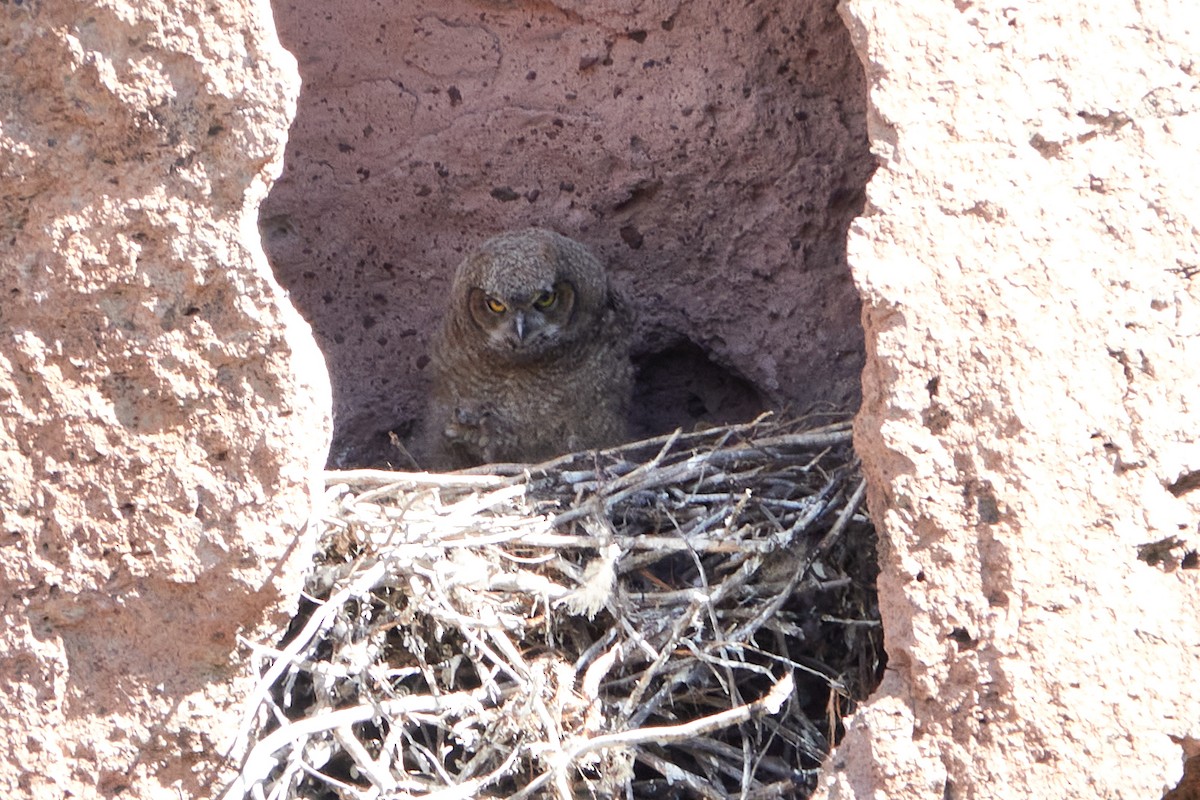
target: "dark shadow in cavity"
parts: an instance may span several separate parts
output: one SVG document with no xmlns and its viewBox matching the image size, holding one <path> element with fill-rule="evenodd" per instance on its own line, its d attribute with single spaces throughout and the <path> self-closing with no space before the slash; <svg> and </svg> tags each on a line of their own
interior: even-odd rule
<svg viewBox="0 0 1200 800">
<path fill-rule="evenodd" d="M 689 431 L 700 425 L 738 422 L 752 419 L 768 407 L 764 399 L 751 383 L 736 373 L 713 362 L 702 348 L 687 339 L 635 358 L 636 375 L 631 420 L 631 432 L 638 438 L 666 433 L 678 428 Z"/>
</svg>

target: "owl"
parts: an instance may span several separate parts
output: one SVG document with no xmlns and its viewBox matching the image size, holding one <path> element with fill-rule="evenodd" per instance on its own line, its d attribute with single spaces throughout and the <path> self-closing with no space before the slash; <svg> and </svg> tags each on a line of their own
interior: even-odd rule
<svg viewBox="0 0 1200 800">
<path fill-rule="evenodd" d="M 453 469 L 495 462 L 535 462 L 568 452 L 614 445 L 625 437 L 634 370 L 630 360 L 631 314 L 610 287 L 604 266 L 580 243 L 551 231 L 537 228 L 498 235 L 467 256 L 456 272 L 450 292 L 450 304 L 432 346 L 433 390 L 426 421 L 426 466 L 437 469 Z"/>
</svg>

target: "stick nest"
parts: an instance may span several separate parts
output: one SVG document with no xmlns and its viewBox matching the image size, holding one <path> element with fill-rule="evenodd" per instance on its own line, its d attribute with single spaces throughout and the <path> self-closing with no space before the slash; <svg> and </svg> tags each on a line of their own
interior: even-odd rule
<svg viewBox="0 0 1200 800">
<path fill-rule="evenodd" d="M 248 753 L 225 797 L 292 798 L 778 798 L 809 796 L 844 712 L 876 686 L 883 660 L 875 592 L 874 530 L 862 510 L 863 488 L 846 423 L 764 420 L 642 441 L 607 451 L 574 454 L 540 465 L 500 465 L 447 475 L 359 470 L 329 473 L 318 557 L 308 581 L 306 604 L 278 648 L 252 644 L 262 672 L 237 749 Z"/>
</svg>

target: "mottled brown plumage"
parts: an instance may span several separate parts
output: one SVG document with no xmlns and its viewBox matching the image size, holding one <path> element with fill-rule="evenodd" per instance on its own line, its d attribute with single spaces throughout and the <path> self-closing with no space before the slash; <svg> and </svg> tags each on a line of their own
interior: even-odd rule
<svg viewBox="0 0 1200 800">
<path fill-rule="evenodd" d="M 630 319 L 626 308 L 612 292 L 603 265 L 580 243 L 548 230 L 530 229 L 494 237 L 466 258 L 457 270 L 451 290 L 450 304 L 433 345 L 434 389 L 426 422 L 427 466 L 439 469 L 459 468 L 483 463 L 542 460 L 565 452 L 613 445 L 624 439 L 634 373 L 629 359 Z"/>
</svg>

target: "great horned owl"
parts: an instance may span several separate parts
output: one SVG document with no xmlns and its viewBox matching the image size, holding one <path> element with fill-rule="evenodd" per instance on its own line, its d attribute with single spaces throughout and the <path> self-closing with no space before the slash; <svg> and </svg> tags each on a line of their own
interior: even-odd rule
<svg viewBox="0 0 1200 800">
<path fill-rule="evenodd" d="M 492 462 L 537 461 L 567 452 L 616 444 L 625 436 L 634 372 L 629 357 L 631 319 L 627 309 L 610 288 L 604 266 L 580 243 L 548 230 L 535 228 L 496 236 L 467 257 L 458 268 L 452 284 L 449 307 L 432 346 L 434 386 L 426 424 L 427 466 L 444 470 Z"/>
</svg>

